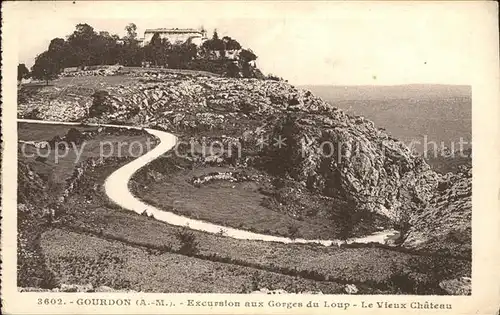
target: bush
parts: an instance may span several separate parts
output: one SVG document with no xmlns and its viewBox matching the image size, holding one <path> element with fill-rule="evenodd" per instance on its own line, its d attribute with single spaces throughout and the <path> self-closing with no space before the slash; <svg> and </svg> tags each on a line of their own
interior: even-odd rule
<svg viewBox="0 0 500 315">
<path fill-rule="evenodd" d="M 82 132 L 75 128 L 71 128 L 67 133 L 65 137 L 67 142 L 70 143 L 74 143 L 75 145 L 79 145 L 84 142 L 86 138 L 84 134 Z"/>
<path fill-rule="evenodd" d="M 195 255 L 198 251 L 198 244 L 195 237 L 194 233 L 190 230 L 188 228 L 184 227 L 184 228 L 177 232 L 176 235 L 177 239 L 180 241 L 181 245 L 179 252 L 181 254 L 190 256 Z"/>
<path fill-rule="evenodd" d="M 266 80 L 279 81 L 283 81 L 285 80 L 281 77 L 279 77 L 277 76 L 272 74 L 268 74 L 265 78 Z"/>
<path fill-rule="evenodd" d="M 266 208 L 271 209 L 271 210 L 276 208 L 279 206 L 278 203 L 275 198 L 270 197 L 266 197 L 261 200 L 260 205 Z"/>
<path fill-rule="evenodd" d="M 89 110 L 89 116 L 90 118 L 94 117 L 98 117 L 100 116 L 108 110 L 108 104 L 107 100 L 110 94 L 106 91 L 97 91 L 92 95 L 93 99 L 93 101 L 92 105 Z"/>
<path fill-rule="evenodd" d="M 45 163 L 47 159 L 46 157 L 38 156 L 35 158 L 35 162 L 36 161 L 40 162 Z"/>
<path fill-rule="evenodd" d="M 288 226 L 287 230 L 287 234 L 289 238 L 293 240 L 299 237 L 299 229 L 296 224 L 292 224 Z"/>
<path fill-rule="evenodd" d="M 411 228 L 409 211 L 405 209 L 402 209 L 393 220 L 392 224 L 394 229 L 395 229 L 400 232 L 401 237 L 398 240 L 398 242 L 402 242 L 405 240 L 410 229 Z"/>
<path fill-rule="evenodd" d="M 259 290 L 260 282 L 260 276 L 258 271 L 256 271 L 252 274 L 251 283 L 251 292 Z"/>
</svg>

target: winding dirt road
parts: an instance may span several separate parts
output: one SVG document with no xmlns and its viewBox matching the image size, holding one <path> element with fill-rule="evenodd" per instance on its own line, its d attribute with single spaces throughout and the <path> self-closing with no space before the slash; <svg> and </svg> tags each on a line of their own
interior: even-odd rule
<svg viewBox="0 0 500 315">
<path fill-rule="evenodd" d="M 160 140 L 158 145 L 150 151 L 139 157 L 115 171 L 107 178 L 104 184 L 105 192 L 111 200 L 123 208 L 140 214 L 145 211 L 149 215 L 153 215 L 155 219 L 170 224 L 180 226 L 187 226 L 191 229 L 217 234 L 223 231 L 223 235 L 229 237 L 237 239 L 256 240 L 272 242 L 291 243 L 318 243 L 326 246 L 330 246 L 334 244 L 339 245 L 346 242 L 338 240 L 288 239 L 290 238 L 255 233 L 243 230 L 215 224 L 208 222 L 189 218 L 156 208 L 143 202 L 134 196 L 128 188 L 128 184 L 134 174 L 140 169 L 174 147 L 177 141 L 177 137 L 173 134 L 162 131 L 146 128 L 144 130 L 150 134 L 155 136 Z M 383 244 L 389 239 L 397 238 L 399 233 L 394 230 L 386 230 L 363 237 L 350 239 L 346 243 L 367 243 L 374 242 Z M 18 122 L 45 124 L 72 125 L 78 126 L 82 125 L 81 123 L 49 121 L 18 119 Z M 86 126 L 98 126 L 128 129 L 143 129 L 140 127 L 117 125 L 99 124 L 86 124 Z"/>
</svg>

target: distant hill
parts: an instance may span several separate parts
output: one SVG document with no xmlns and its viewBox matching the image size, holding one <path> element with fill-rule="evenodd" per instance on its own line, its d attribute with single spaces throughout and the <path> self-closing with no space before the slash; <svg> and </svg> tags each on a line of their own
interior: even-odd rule
<svg viewBox="0 0 500 315">
<path fill-rule="evenodd" d="M 402 85 L 380 86 L 370 85 L 348 86 L 314 85 L 306 85 L 300 87 L 313 91 L 330 100 L 388 100 L 414 98 L 433 98 L 464 97 L 470 97 L 471 93 L 471 87 L 464 85 L 452 85 L 410 84 L 408 85 Z"/>
<path fill-rule="evenodd" d="M 471 87 L 459 85 L 436 85 L 414 84 L 412 85 L 384 86 L 329 86 L 321 85 L 300 87 L 311 91 L 333 105 L 351 114 L 363 116 L 373 121 L 377 127 L 385 128 L 388 133 L 408 144 L 413 140 L 417 140 L 422 143 L 414 147 L 422 153 L 424 149 L 424 137 L 427 136 L 427 141 L 435 141 L 440 146 L 442 141 L 449 148 L 454 141 L 456 150 L 461 136 L 465 141 L 470 142 L 471 138 Z M 466 148 L 471 146 L 466 144 Z"/>
</svg>

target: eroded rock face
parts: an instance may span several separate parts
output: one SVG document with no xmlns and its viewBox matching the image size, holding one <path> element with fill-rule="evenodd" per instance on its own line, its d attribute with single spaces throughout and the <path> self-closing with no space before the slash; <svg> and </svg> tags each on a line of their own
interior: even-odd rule
<svg viewBox="0 0 500 315">
<path fill-rule="evenodd" d="M 439 181 L 438 188 L 435 190 L 431 200 L 425 208 L 414 216 L 410 222 L 411 226 L 408 235 L 403 244 L 405 247 L 433 251 L 437 251 L 465 257 L 470 257 L 471 253 L 471 230 L 472 208 L 472 169 L 470 164 L 461 168 L 459 172 L 455 174 L 449 173 L 441 177 Z"/>
<path fill-rule="evenodd" d="M 413 156 L 403 143 L 391 138 L 374 128 L 371 122 L 347 116 L 338 110 L 323 114 L 309 114 L 297 113 L 289 114 L 276 124 L 271 137 L 275 139 L 281 137 L 286 139 L 282 148 L 275 146 L 266 147 L 262 152 L 261 157 L 266 168 L 277 175 L 290 177 L 302 183 L 309 189 L 330 197 L 339 197 L 353 202 L 357 208 L 380 213 L 396 220 L 401 211 L 416 213 L 427 204 L 438 184 L 438 177 L 421 158 Z"/>
<path fill-rule="evenodd" d="M 26 103 L 20 103 L 18 106 L 18 115 L 20 118 L 49 120 L 62 121 L 78 121 L 87 115 L 87 109 L 92 105 L 92 99 L 90 95 L 72 95 L 63 88 L 51 86 L 47 87 L 44 87 L 42 91 L 29 97 Z"/>
<path fill-rule="evenodd" d="M 18 204 L 24 204 L 35 203 L 42 204 L 42 201 L 47 199 L 47 195 L 44 189 L 45 183 L 36 172 L 34 172 L 30 166 L 26 163 L 20 160 L 18 163 L 18 191 L 17 189 L 18 197 L 17 195 Z"/>
</svg>

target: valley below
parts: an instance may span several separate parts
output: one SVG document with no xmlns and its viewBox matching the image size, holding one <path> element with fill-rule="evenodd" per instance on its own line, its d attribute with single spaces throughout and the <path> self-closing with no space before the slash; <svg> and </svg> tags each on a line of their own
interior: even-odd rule
<svg viewBox="0 0 500 315">
<path fill-rule="evenodd" d="M 294 293 L 352 294 L 470 294 L 471 256 L 471 158 L 439 160 L 439 165 L 414 154 L 395 134 L 376 127 L 369 116 L 351 116 L 333 101 L 328 103 L 308 90 L 299 89 L 283 81 L 216 77 L 197 72 L 124 69 L 109 76 L 85 76 L 55 79 L 50 85 L 23 86 L 19 92 L 18 118 L 45 121 L 74 122 L 74 125 L 19 122 L 18 187 L 18 285 L 21 290 L 251 293 L 272 291 Z M 426 102 L 433 103 L 432 94 Z"/>
</svg>

